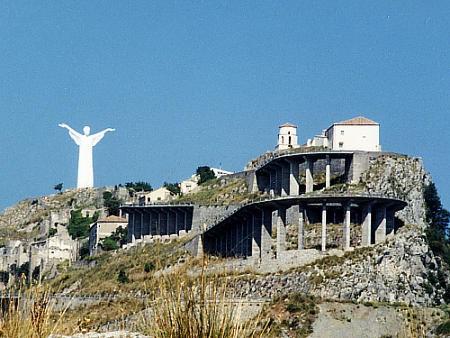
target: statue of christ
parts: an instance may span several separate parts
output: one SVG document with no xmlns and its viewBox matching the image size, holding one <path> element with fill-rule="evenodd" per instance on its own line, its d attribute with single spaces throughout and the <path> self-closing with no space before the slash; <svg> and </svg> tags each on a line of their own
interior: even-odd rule
<svg viewBox="0 0 450 338">
<path fill-rule="evenodd" d="M 83 129 L 84 134 L 80 134 L 64 123 L 60 123 L 59 126 L 68 130 L 70 136 L 75 142 L 79 147 L 78 169 L 77 188 L 93 187 L 94 183 L 93 174 L 93 158 L 92 154 L 93 152 L 93 148 L 104 136 L 107 132 L 112 131 L 116 129 L 108 128 L 96 134 L 90 135 L 90 127 L 86 125 Z"/>
</svg>

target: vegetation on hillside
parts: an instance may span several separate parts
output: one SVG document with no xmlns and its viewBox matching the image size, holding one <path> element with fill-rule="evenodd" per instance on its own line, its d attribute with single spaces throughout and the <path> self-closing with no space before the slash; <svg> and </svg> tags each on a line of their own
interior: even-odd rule
<svg viewBox="0 0 450 338">
<path fill-rule="evenodd" d="M 55 279 L 49 281 L 52 290 L 56 292 L 66 289 L 74 285 L 79 285 L 74 291 L 82 294 L 105 293 L 126 293 L 132 291 L 141 291 L 146 290 L 150 287 L 148 284 L 149 275 L 145 270 L 146 263 L 154 266 L 156 270 L 163 269 L 176 263 L 186 255 L 182 241 L 174 241 L 167 244 L 157 243 L 141 247 L 136 247 L 129 250 L 122 250 L 115 253 L 102 253 L 96 256 L 86 259 L 90 264 L 79 266 L 70 266 L 62 265 L 59 267 L 60 273 Z M 121 270 L 128 276 L 129 283 L 122 283 L 117 279 Z M 89 267 L 92 263 L 95 267 Z"/>
<path fill-rule="evenodd" d="M 442 257 L 447 264 L 450 265 L 450 245 L 449 230 L 450 212 L 443 207 L 438 192 L 434 183 L 431 183 L 424 188 L 424 197 L 426 208 L 426 220 L 429 225 L 427 229 L 427 237 L 430 247 L 435 255 Z"/>
<path fill-rule="evenodd" d="M 196 174 L 199 178 L 198 184 L 200 185 L 206 182 L 215 178 L 216 178 L 214 171 L 209 167 L 207 166 L 199 166 L 196 171 Z"/>
<path fill-rule="evenodd" d="M 185 202 L 190 202 L 202 205 L 228 205 L 242 203 L 256 198 L 261 195 L 258 193 L 249 193 L 247 189 L 247 185 L 244 179 L 235 178 L 230 180 L 214 179 L 209 180 L 199 187 L 199 189 L 194 192 L 182 196 L 176 201 Z"/>
<path fill-rule="evenodd" d="M 89 236 L 89 228 L 90 224 L 94 223 L 98 218 L 98 213 L 96 213 L 91 217 L 83 217 L 81 209 L 71 210 L 71 215 L 68 226 L 68 231 L 70 236 L 74 239 L 81 238 L 85 238 Z"/>
<path fill-rule="evenodd" d="M 113 193 L 109 191 L 105 191 L 103 194 L 103 204 L 106 209 L 107 209 L 108 215 L 114 215 L 119 216 L 120 212 L 119 208 L 122 203 L 122 201 L 116 197 Z"/>
<path fill-rule="evenodd" d="M 139 182 L 127 182 L 125 185 L 126 188 L 130 190 L 137 191 L 152 191 L 153 189 L 150 183 L 142 181 L 137 181 Z"/>
<path fill-rule="evenodd" d="M 175 195 L 179 195 L 181 192 L 180 188 L 180 184 L 178 182 L 172 183 L 165 182 L 163 183 L 163 187 L 164 187 L 169 190 L 169 191 Z"/>
<path fill-rule="evenodd" d="M 102 239 L 100 244 L 101 248 L 105 251 L 109 251 L 116 250 L 123 246 L 123 245 L 127 243 L 127 228 L 123 228 L 122 226 L 119 226 L 111 235 L 106 237 Z"/>
</svg>

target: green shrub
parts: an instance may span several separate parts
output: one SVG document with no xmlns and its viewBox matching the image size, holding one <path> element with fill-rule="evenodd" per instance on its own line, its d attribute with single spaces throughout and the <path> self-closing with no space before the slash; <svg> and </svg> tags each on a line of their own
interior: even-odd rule
<svg viewBox="0 0 450 338">
<path fill-rule="evenodd" d="M 450 320 L 447 321 L 441 324 L 436 328 L 435 333 L 440 335 L 443 334 L 450 334 Z"/>
<path fill-rule="evenodd" d="M 118 282 L 122 283 L 123 284 L 128 283 L 129 281 L 128 275 L 126 273 L 122 268 L 119 272 L 118 277 Z"/>
<path fill-rule="evenodd" d="M 113 238 L 109 237 L 105 237 L 107 238 L 102 239 L 101 246 L 104 251 L 109 251 L 116 250 L 120 247 L 119 246 L 116 241 Z"/>
<path fill-rule="evenodd" d="M 149 262 L 145 263 L 144 267 L 144 271 L 147 273 L 148 273 L 154 270 L 155 268 L 155 264 L 152 262 Z"/>
</svg>

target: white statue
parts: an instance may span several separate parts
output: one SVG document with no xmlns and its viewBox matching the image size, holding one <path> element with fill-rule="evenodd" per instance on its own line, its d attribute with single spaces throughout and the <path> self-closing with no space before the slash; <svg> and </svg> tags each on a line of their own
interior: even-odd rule
<svg viewBox="0 0 450 338">
<path fill-rule="evenodd" d="M 92 158 L 93 148 L 104 136 L 107 132 L 112 131 L 116 129 L 108 128 L 100 132 L 90 136 L 90 127 L 86 125 L 83 129 L 84 135 L 80 134 L 64 123 L 60 123 L 59 126 L 68 130 L 70 136 L 75 142 L 79 147 L 78 172 L 77 184 L 77 188 L 93 187 L 94 183 L 93 174 L 93 162 Z"/>
</svg>

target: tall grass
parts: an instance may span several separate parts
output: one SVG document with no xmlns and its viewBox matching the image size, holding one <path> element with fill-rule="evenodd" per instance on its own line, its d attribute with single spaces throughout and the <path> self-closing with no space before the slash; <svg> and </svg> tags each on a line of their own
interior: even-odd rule
<svg viewBox="0 0 450 338">
<path fill-rule="evenodd" d="M 232 304 L 228 301 L 232 293 L 225 280 L 216 276 L 207 276 L 203 267 L 200 278 L 191 279 L 185 274 L 170 274 L 161 276 L 157 282 L 158 286 L 153 301 L 150 313 L 142 317 L 141 322 L 138 326 L 139 331 L 156 338 L 173 338 L 177 337 L 190 338 L 228 338 L 263 337 L 267 330 L 267 325 L 257 318 L 250 321 L 244 321 L 242 304 Z"/>
<path fill-rule="evenodd" d="M 52 319 L 53 307 L 48 290 L 40 287 L 36 287 L 31 289 L 26 289 L 22 288 L 16 291 L 10 291 L 2 295 L 0 313 L 0 337 L 9 338 L 46 338 L 54 331 L 62 316 L 62 313 L 56 320 Z"/>
</svg>

